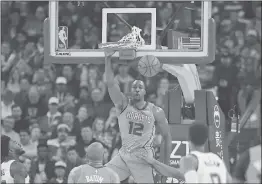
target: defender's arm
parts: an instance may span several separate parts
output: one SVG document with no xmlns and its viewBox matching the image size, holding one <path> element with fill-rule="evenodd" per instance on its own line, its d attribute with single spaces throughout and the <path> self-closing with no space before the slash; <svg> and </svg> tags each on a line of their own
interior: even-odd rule
<svg viewBox="0 0 262 184">
<path fill-rule="evenodd" d="M 164 111 L 159 107 L 156 107 L 155 105 L 154 111 L 153 111 L 156 122 L 156 124 L 159 128 L 162 136 L 164 140 L 164 144 L 165 154 L 164 163 L 168 165 L 169 165 L 170 156 L 171 152 L 172 142 L 171 144 L 172 139 L 170 131 L 168 124 L 168 122 L 165 115 Z"/>
<path fill-rule="evenodd" d="M 196 171 L 198 166 L 198 162 L 197 158 L 191 155 L 188 155 L 184 157 L 180 160 L 180 166 L 181 170 L 184 174 L 186 184 L 187 183 L 198 183 L 198 178 L 197 173 Z"/>
<path fill-rule="evenodd" d="M 111 99 L 116 107 L 120 108 L 122 111 L 127 105 L 127 99 L 123 93 L 122 93 L 118 84 L 114 79 L 114 74 L 112 70 L 111 61 L 111 56 L 115 53 L 112 51 L 106 51 L 105 54 L 106 55 L 105 60 L 105 69 L 106 83 L 108 87 L 108 91 Z"/>
<path fill-rule="evenodd" d="M 25 167 L 22 163 L 16 161 L 12 163 L 10 167 L 10 173 L 14 180 L 14 183 L 26 183 L 26 178 L 28 174 Z"/>
<path fill-rule="evenodd" d="M 151 164 L 157 172 L 164 176 L 168 177 L 172 177 L 178 179 L 184 179 L 184 175 L 179 170 L 175 168 L 162 163 L 157 160 L 153 159 L 152 163 Z"/>
</svg>

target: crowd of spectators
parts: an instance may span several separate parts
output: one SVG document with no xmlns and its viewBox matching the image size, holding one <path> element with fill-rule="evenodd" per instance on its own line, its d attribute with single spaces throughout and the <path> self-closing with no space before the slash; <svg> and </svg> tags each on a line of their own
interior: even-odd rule
<svg viewBox="0 0 262 184">
<path fill-rule="evenodd" d="M 31 182 L 44 183 L 57 183 L 66 182 L 66 177 L 72 168 L 85 162 L 85 148 L 94 141 L 99 141 L 104 144 L 106 153 L 104 159 L 106 164 L 117 152 L 121 144 L 121 140 L 116 116 L 117 110 L 113 105 L 109 97 L 103 77 L 103 66 L 82 64 L 83 65 L 60 65 L 44 64 L 44 55 L 43 22 L 48 14 L 48 2 L 1 1 L 1 47 L 1 111 L 2 133 L 9 136 L 21 144 L 25 151 L 25 156 L 21 157 L 30 174 Z M 206 89 L 213 89 L 218 97 L 219 104 L 226 114 L 233 105 L 238 104 L 241 113 L 243 113 L 254 92 L 260 88 L 261 32 L 261 5 L 244 4 L 240 2 L 221 2 L 213 2 L 213 15 L 217 25 L 217 55 L 214 63 L 204 66 L 198 66 L 202 87 Z M 83 41 L 92 48 L 96 48 L 99 41 L 96 34 L 92 34 L 100 29 L 101 15 L 96 14 L 96 9 L 102 8 L 97 4 L 93 7 L 87 7 L 87 15 L 82 18 L 77 12 L 71 11 L 76 4 L 68 2 L 67 7 L 60 11 L 65 11 L 62 18 L 68 26 L 76 26 L 76 30 L 71 37 L 75 38 L 72 43 L 74 48 L 80 48 Z M 148 91 L 147 100 L 163 107 L 164 94 L 169 90 L 171 84 L 177 83 L 176 79 L 165 72 L 160 72 L 157 76 L 150 78 L 139 77 L 144 80 Z M 125 65 L 114 64 L 113 68 L 116 74 L 116 78 L 119 82 L 122 91 L 128 95 L 130 84 L 138 73 Z M 162 16 L 173 11 L 169 3 L 162 3 L 158 10 Z M 77 26 L 76 20 L 81 20 L 84 27 Z M 90 21 L 92 21 L 92 29 L 87 29 Z M 159 137 L 157 137 L 154 144 L 159 145 Z M 130 3 L 131 8 L 136 3 Z"/>
</svg>

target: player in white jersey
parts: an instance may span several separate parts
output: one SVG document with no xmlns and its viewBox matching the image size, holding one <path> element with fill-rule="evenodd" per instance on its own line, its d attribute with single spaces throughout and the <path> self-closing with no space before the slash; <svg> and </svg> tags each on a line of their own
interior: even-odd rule
<svg viewBox="0 0 262 184">
<path fill-rule="evenodd" d="M 120 183 L 119 176 L 111 169 L 103 165 L 104 152 L 104 148 L 102 144 L 98 142 L 96 142 L 87 147 L 87 155 L 88 163 L 77 167 L 73 168 L 69 174 L 68 179 L 68 184 L 73 184 L 92 183 Z"/>
<path fill-rule="evenodd" d="M 185 176 L 185 181 L 188 183 L 228 183 L 232 181 L 231 177 L 227 170 L 227 168 L 223 160 L 217 155 L 211 152 L 207 153 L 205 151 L 205 145 L 208 139 L 209 132 L 208 131 L 208 127 L 202 124 L 195 123 L 189 128 L 190 154 L 182 158 L 180 162 L 180 167 Z"/>
<path fill-rule="evenodd" d="M 178 179 L 182 179 L 181 174 L 184 174 L 185 182 L 188 183 L 228 183 L 232 181 L 231 178 L 223 161 L 219 156 L 215 154 L 210 152 L 205 154 L 204 150 L 205 144 L 208 138 L 208 129 L 205 125 L 194 123 L 189 129 L 190 153 L 181 159 L 180 164 L 180 168 L 179 170 L 175 168 L 162 164 L 148 156 L 140 155 L 148 162 L 153 165 L 153 166 L 161 175 L 173 177 Z"/>
<path fill-rule="evenodd" d="M 8 136 L 2 135 L 1 138 L 1 183 L 4 184 L 10 184 L 21 183 L 21 184 L 25 183 L 29 183 L 29 177 L 25 167 L 21 162 L 17 161 L 19 156 L 23 154 L 24 152 L 19 144 L 9 138 Z"/>
<path fill-rule="evenodd" d="M 149 152 L 152 156 L 154 155 L 152 145 L 155 132 L 155 125 L 158 126 L 164 140 L 165 158 L 164 163 L 169 164 L 169 158 L 171 151 L 171 136 L 167 120 L 164 111 L 160 108 L 152 104 L 145 101 L 144 97 L 146 93 L 143 81 L 137 80 L 132 83 L 132 96 L 130 100 L 121 92 L 118 84 L 114 79 L 111 63 L 111 57 L 115 52 L 107 50 L 105 53 L 105 71 L 108 89 L 110 97 L 114 104 L 121 112 L 118 116 L 119 127 L 122 141 L 122 146 L 119 153 L 106 165 L 118 173 L 121 181 L 125 180 L 131 175 L 132 175 L 136 183 L 154 183 L 153 168 L 142 159 L 137 157 L 136 155 L 142 152 Z"/>
</svg>

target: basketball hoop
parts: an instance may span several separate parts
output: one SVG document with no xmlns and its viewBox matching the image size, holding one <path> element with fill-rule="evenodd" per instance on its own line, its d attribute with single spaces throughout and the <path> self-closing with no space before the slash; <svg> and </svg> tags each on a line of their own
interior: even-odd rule
<svg viewBox="0 0 262 184">
<path fill-rule="evenodd" d="M 132 29 L 131 33 L 129 33 L 120 40 L 117 42 L 112 42 L 102 43 L 97 46 L 101 49 L 110 49 L 115 51 L 119 51 L 119 59 L 122 60 L 132 60 L 136 58 L 136 50 L 140 47 L 144 46 L 145 45 L 145 41 L 144 40 L 141 36 L 140 34 L 141 30 L 140 28 L 133 26 Z"/>
</svg>

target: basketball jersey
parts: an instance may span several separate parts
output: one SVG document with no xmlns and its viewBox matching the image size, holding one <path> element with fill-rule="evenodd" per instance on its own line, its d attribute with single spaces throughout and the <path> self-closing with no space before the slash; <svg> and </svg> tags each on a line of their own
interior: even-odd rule
<svg viewBox="0 0 262 184">
<path fill-rule="evenodd" d="M 1 165 L 1 184 L 14 184 L 14 180 L 12 176 L 11 175 L 10 171 L 11 165 L 15 160 L 10 160 L 6 162 L 3 162 Z M 29 176 L 27 176 L 25 180 L 25 183 L 29 183 Z"/>
<path fill-rule="evenodd" d="M 249 183 L 261 183 L 261 145 L 256 145 L 258 146 L 252 147 L 249 150 L 249 163 L 246 172 L 246 182 Z"/>
<path fill-rule="evenodd" d="M 99 168 L 95 168 L 87 164 L 76 167 L 72 171 L 77 178 L 73 181 L 75 181 L 75 184 L 78 183 L 80 184 L 85 183 L 115 183 L 114 172 L 110 168 L 104 167 Z"/>
<path fill-rule="evenodd" d="M 213 184 L 220 183 L 227 183 L 227 169 L 222 159 L 217 155 L 213 153 L 204 153 L 196 151 L 194 151 L 189 154 L 196 156 L 196 157 L 198 160 L 198 166 L 197 170 L 198 180 L 199 183 L 215 183 Z"/>
<path fill-rule="evenodd" d="M 151 103 L 147 103 L 144 108 L 139 110 L 130 104 L 128 104 L 126 108 L 124 110 L 118 117 L 119 126 L 122 142 L 122 147 L 125 148 L 130 151 L 133 149 L 138 148 L 147 147 L 151 147 L 154 138 L 155 132 L 155 120 L 153 112 L 154 105 Z"/>
</svg>

